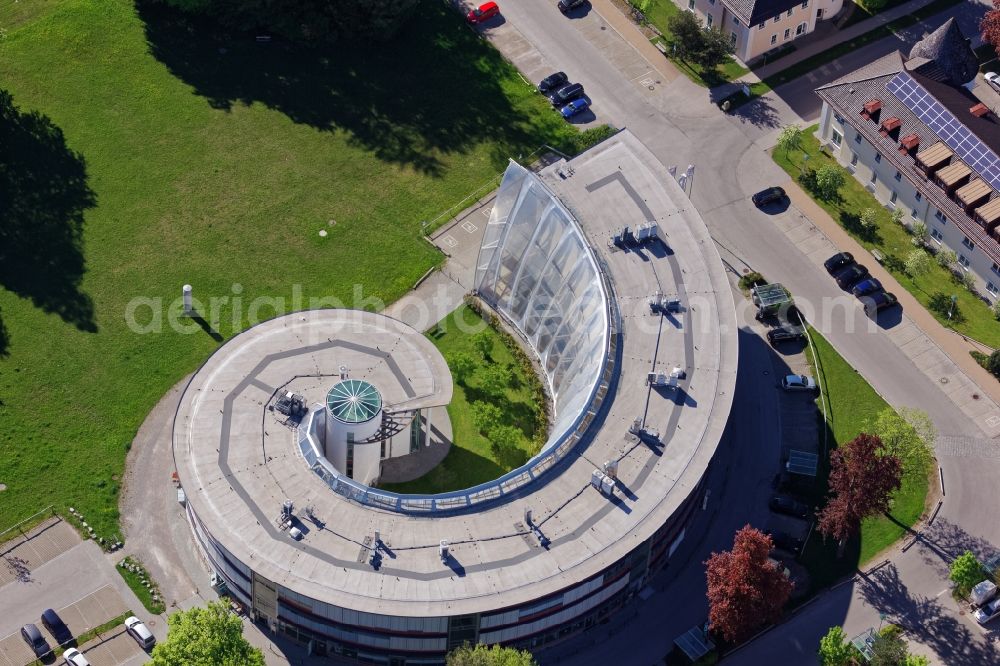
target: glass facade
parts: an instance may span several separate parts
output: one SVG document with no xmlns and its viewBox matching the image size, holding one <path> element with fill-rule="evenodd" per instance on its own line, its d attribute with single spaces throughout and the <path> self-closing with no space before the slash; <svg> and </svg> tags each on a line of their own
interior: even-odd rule
<svg viewBox="0 0 1000 666">
<path fill-rule="evenodd" d="M 555 404 L 555 415 L 551 437 L 539 456 L 559 444 L 568 433 L 575 429 L 591 401 L 604 372 L 609 341 L 609 305 L 603 275 L 581 229 L 571 214 L 532 172 L 512 162 L 506 171 L 497 194 L 484 235 L 477 264 L 474 284 L 479 296 L 505 317 L 523 336 L 538 356 Z"/>
</svg>

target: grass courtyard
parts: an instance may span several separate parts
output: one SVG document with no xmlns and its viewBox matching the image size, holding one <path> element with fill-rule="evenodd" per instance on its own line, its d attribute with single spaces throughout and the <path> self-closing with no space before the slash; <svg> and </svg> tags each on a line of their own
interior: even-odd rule
<svg viewBox="0 0 1000 666">
<path fill-rule="evenodd" d="M 896 492 L 890 517 L 884 516 L 870 518 L 863 522 L 860 537 L 848 544 L 843 558 L 837 558 L 837 545 L 832 539 L 825 542 L 819 533 L 813 534 L 802 557 L 803 562 L 814 576 L 813 585 L 817 588 L 831 583 L 841 576 L 867 564 L 877 555 L 905 535 L 906 529 L 916 523 L 924 512 L 929 479 L 905 475 L 900 489 Z M 826 433 L 828 450 L 854 439 L 880 412 L 889 406 L 857 371 L 844 360 L 825 338 L 811 328 L 810 333 L 819 364 L 819 368 L 810 356 L 814 375 L 819 378 L 823 391 L 817 402 L 825 400 L 827 413 Z M 822 487 L 826 486 L 824 469 Z"/>
<path fill-rule="evenodd" d="M 472 403 L 483 402 L 496 405 L 502 412 L 500 424 L 516 427 L 525 436 L 522 448 L 525 459 L 536 452 L 535 443 L 545 438 L 547 425 L 544 413 L 535 399 L 539 389 L 537 377 L 520 364 L 499 334 L 487 325 L 479 315 L 466 306 L 462 306 L 443 320 L 427 334 L 453 368 L 456 358 L 462 357 L 473 360 L 474 365 L 467 377 L 454 382 L 453 398 L 447 409 L 453 432 L 453 444 L 444 460 L 427 474 L 411 482 L 383 485 L 386 490 L 403 493 L 428 494 L 464 489 L 496 478 L 511 469 L 491 451 L 490 440 L 475 426 Z M 510 366 L 513 379 L 500 395 L 490 395 L 486 388 L 489 378 L 487 368 L 493 365 Z M 482 330 L 490 343 L 489 357 L 484 357 L 477 348 L 474 330 Z"/>
<path fill-rule="evenodd" d="M 184 18 L 145 1 L 34 0 L 0 5 L 0 86 L 12 101 L 0 121 L 0 406 L 0 529 L 49 505 L 76 507 L 103 537 L 118 533 L 118 497 L 126 452 L 143 418 L 167 390 L 190 372 L 222 341 L 254 320 L 317 303 L 375 307 L 398 297 L 443 257 L 420 237 L 421 221 L 432 218 L 504 168 L 509 155 L 528 154 L 543 144 L 572 145 L 576 131 L 564 123 L 501 56 L 441 3 L 427 3 L 392 44 L 301 49 L 279 42 L 267 44 Z M 172 330 L 167 310 L 186 282 L 203 303 L 219 297 L 216 317 L 186 333 Z M 127 325 L 129 314 L 155 332 L 137 334 Z"/>
</svg>

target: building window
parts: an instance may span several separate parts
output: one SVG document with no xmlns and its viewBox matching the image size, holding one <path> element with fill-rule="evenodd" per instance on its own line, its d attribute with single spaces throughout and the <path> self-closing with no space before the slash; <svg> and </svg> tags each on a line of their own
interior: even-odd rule
<svg viewBox="0 0 1000 666">
<path fill-rule="evenodd" d="M 857 165 L 859 160 L 858 156 L 856 153 L 852 153 L 852 156 L 850 164 L 853 166 Z"/>
<path fill-rule="evenodd" d="M 996 286 L 991 282 L 987 282 L 986 288 L 989 294 L 995 297 L 998 295 L 998 290 Z"/>
<path fill-rule="evenodd" d="M 835 145 L 840 146 L 842 143 L 843 137 L 841 133 L 834 129 L 832 132 L 832 140 Z"/>
<path fill-rule="evenodd" d="M 695 0 L 689 0 L 688 4 L 688 8 L 691 10 L 694 10 L 695 6 Z"/>
<path fill-rule="evenodd" d="M 791 30 L 790 28 L 785 30 L 783 35 L 783 39 L 786 40 L 790 39 L 791 34 Z"/>
<path fill-rule="evenodd" d="M 862 136 L 861 134 L 856 132 L 854 139 L 855 143 L 857 144 L 861 144 L 862 140 Z"/>
<path fill-rule="evenodd" d="M 895 172 L 894 178 L 897 182 L 901 181 L 901 172 L 897 171 Z"/>
<path fill-rule="evenodd" d="M 943 240 L 943 236 L 939 230 L 933 227 L 930 234 L 933 239 L 940 245 L 942 240 Z"/>
<path fill-rule="evenodd" d="M 793 8 L 788 10 L 787 9 L 786 17 L 791 17 L 793 14 Z"/>
<path fill-rule="evenodd" d="M 892 191 L 889 203 L 894 205 L 897 201 L 898 195 L 896 191 Z"/>
<path fill-rule="evenodd" d="M 777 39 L 777 35 L 775 34 L 771 36 L 770 44 L 772 45 L 776 44 Z"/>
<path fill-rule="evenodd" d="M 758 25 L 758 30 L 764 30 L 765 28 L 766 22 L 763 22 Z"/>
<path fill-rule="evenodd" d="M 733 31 L 730 36 L 731 46 L 735 47 L 737 43 L 738 37 L 737 32 Z"/>
<path fill-rule="evenodd" d="M 968 270 L 970 263 L 969 259 L 963 254 L 959 254 L 958 260 L 960 265 L 962 266 L 963 270 Z"/>
<path fill-rule="evenodd" d="M 877 182 L 877 173 L 873 170 L 871 174 L 870 181 L 871 184 L 876 184 Z"/>
<path fill-rule="evenodd" d="M 935 217 L 940 223 L 945 224 L 947 223 L 947 219 L 940 209 L 935 212 Z"/>
<path fill-rule="evenodd" d="M 875 158 L 876 165 L 877 163 L 878 165 L 881 161 L 882 157 L 880 153 L 876 153 Z"/>
<path fill-rule="evenodd" d="M 706 17 L 706 24 L 707 28 L 711 28 L 713 24 L 713 17 L 711 14 L 707 14 Z"/>
<path fill-rule="evenodd" d="M 817 9 L 817 13 L 816 15 L 817 19 L 821 19 L 823 16 L 823 8 L 819 8 Z"/>
<path fill-rule="evenodd" d="M 1000 276 L 1000 265 L 994 262 L 991 267 L 991 271 L 998 276 Z"/>
<path fill-rule="evenodd" d="M 802 35 L 805 31 L 807 26 L 805 22 L 803 22 L 798 25 L 796 29 L 796 36 L 798 36 Z"/>
<path fill-rule="evenodd" d="M 741 25 L 741 24 L 739 20 L 736 16 L 733 16 L 732 19 L 733 24 L 738 26 Z"/>
<path fill-rule="evenodd" d="M 780 13 L 774 17 L 774 23 L 779 23 L 781 19 L 781 17 Z"/>
<path fill-rule="evenodd" d="M 963 246 L 964 246 L 970 250 L 974 250 L 975 247 L 973 242 L 967 237 L 963 237 L 963 241 L 962 242 Z"/>
<path fill-rule="evenodd" d="M 808 8 L 808 0 L 804 0 L 801 4 L 801 8 L 804 9 Z"/>
<path fill-rule="evenodd" d="M 922 195 L 919 191 L 915 191 L 915 199 L 918 203 L 919 202 L 922 200 Z"/>
</svg>

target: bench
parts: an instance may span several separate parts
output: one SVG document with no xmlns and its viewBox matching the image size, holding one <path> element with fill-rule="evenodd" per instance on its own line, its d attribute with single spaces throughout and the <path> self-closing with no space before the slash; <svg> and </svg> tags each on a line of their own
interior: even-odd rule
<svg viewBox="0 0 1000 666">
<path fill-rule="evenodd" d="M 872 255 L 879 264 L 884 264 L 884 256 L 876 249 L 872 249 L 871 252 Z"/>
</svg>

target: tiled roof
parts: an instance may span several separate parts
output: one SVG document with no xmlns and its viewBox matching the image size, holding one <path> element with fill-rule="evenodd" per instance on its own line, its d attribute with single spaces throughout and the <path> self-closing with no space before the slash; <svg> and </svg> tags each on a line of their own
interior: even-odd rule
<svg viewBox="0 0 1000 666">
<path fill-rule="evenodd" d="M 894 52 L 830 84 L 821 87 L 815 92 L 849 125 L 853 127 L 882 154 L 883 160 L 887 160 L 937 208 L 994 261 L 1000 263 L 1000 245 L 936 184 L 931 183 L 910 154 L 900 154 L 898 142 L 891 136 L 881 136 L 879 123 L 864 119 L 861 114 L 864 104 L 870 100 L 877 99 L 883 103 L 880 118 L 896 117 L 901 120 L 900 137 L 916 134 L 920 137 L 919 151 L 927 148 L 941 140 L 929 127 L 919 120 L 905 104 L 888 91 L 886 86 L 896 73 L 903 70 L 903 60 L 900 52 Z M 921 76 L 919 82 L 936 96 L 940 87 L 951 87 Z M 969 103 L 963 97 L 964 115 L 960 115 L 964 123 L 967 118 L 977 119 L 968 112 Z M 994 193 L 993 200 L 997 200 L 998 195 Z"/>
<path fill-rule="evenodd" d="M 746 26 L 753 26 L 770 19 L 779 14 L 800 5 L 803 0 L 722 0 L 724 5 L 742 21 Z"/>
<path fill-rule="evenodd" d="M 962 85 L 974 79 L 978 70 L 978 60 L 954 18 L 949 18 L 944 24 L 915 44 L 910 53 L 910 58 L 920 58 L 932 61 L 950 83 L 957 85 Z"/>
</svg>

